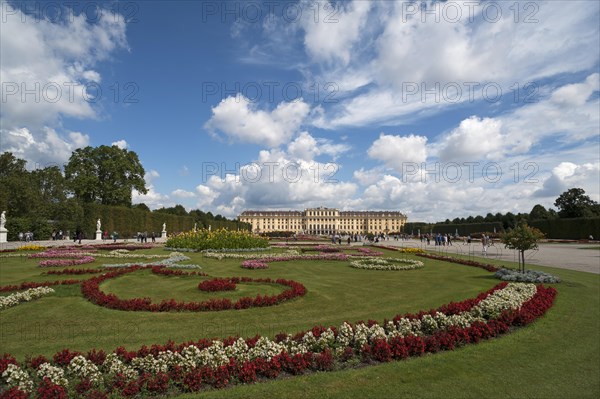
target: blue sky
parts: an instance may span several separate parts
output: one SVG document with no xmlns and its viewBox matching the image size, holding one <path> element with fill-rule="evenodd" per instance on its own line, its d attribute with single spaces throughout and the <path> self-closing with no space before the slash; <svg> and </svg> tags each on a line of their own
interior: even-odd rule
<svg viewBox="0 0 600 399">
<path fill-rule="evenodd" d="M 134 202 L 143 202 L 152 208 L 180 204 L 233 217 L 246 209 L 301 209 L 311 206 L 330 206 L 345 209 L 387 209 L 405 211 L 411 220 L 432 221 L 491 212 L 527 212 L 538 202 L 549 208 L 557 196 L 569 187 L 582 187 L 594 200 L 600 200 L 599 3 L 590 1 L 478 2 L 307 1 L 289 2 L 146 1 L 70 3 L 2 1 L 1 28 L 2 109 L 0 113 L 0 148 L 28 160 L 31 167 L 65 163 L 74 148 L 115 144 L 137 152 L 145 168 L 149 194 L 133 193 Z"/>
</svg>

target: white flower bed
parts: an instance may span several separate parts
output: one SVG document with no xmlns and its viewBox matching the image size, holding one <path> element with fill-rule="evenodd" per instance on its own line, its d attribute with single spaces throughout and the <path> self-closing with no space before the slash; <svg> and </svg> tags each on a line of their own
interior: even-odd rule
<svg viewBox="0 0 600 399">
<path fill-rule="evenodd" d="M 396 258 L 386 258 L 368 257 L 361 259 L 352 261 L 350 265 L 355 268 L 374 270 L 410 270 L 424 267 L 424 263 L 416 260 Z"/>
<path fill-rule="evenodd" d="M 172 252 L 168 258 L 164 258 L 159 262 L 138 262 L 132 263 L 110 264 L 106 264 L 102 267 L 109 268 L 122 268 L 136 266 L 141 266 L 160 265 L 169 268 L 196 269 L 202 269 L 201 265 L 194 264 L 180 265 L 176 263 L 180 262 L 190 260 L 191 258 L 179 252 Z"/>
<path fill-rule="evenodd" d="M 131 258 L 154 259 L 159 259 L 168 258 L 173 255 L 148 254 L 134 253 L 128 250 L 124 249 L 116 249 L 118 250 L 113 250 L 107 253 L 102 253 L 98 252 L 88 253 L 84 252 L 81 254 L 95 257 L 112 258 Z"/>
<path fill-rule="evenodd" d="M 47 377 L 54 383 L 67 387 L 71 378 L 75 381 L 81 378 L 89 378 L 93 381 L 100 381 L 103 377 L 121 373 L 131 380 L 146 372 L 167 372 L 175 366 L 181 367 L 186 371 L 201 367 L 217 368 L 228 363 L 231 357 L 240 362 L 261 358 L 268 361 L 286 351 L 290 356 L 309 352 L 318 353 L 329 348 L 337 357 L 348 347 L 360 350 L 364 344 L 370 344 L 379 339 L 389 340 L 395 337 L 418 336 L 428 335 L 453 326 L 468 328 L 475 321 L 483 322 L 496 317 L 504 310 L 518 309 L 536 293 L 537 289 L 535 285 L 522 283 L 509 283 L 505 288 L 495 291 L 470 310 L 454 315 L 447 315 L 437 311 L 434 315 L 426 314 L 419 319 L 402 318 L 396 321 L 388 321 L 386 325 L 374 324 L 370 326 L 360 323 L 353 326 L 345 322 L 337 329 L 337 336 L 331 328 L 326 329 L 317 339 L 310 330 L 298 342 L 289 334 L 282 342 L 276 342 L 266 337 L 260 337 L 253 348 L 249 348 L 244 339 L 240 338 L 227 348 L 222 341 L 216 340 L 208 348 L 200 349 L 193 345 L 187 346 L 179 353 L 168 351 L 159 352 L 157 356 L 150 355 L 134 358 L 127 366 L 113 353 L 109 354 L 102 365 L 98 367 L 81 356 L 76 356 L 64 369 L 47 363 L 42 364 L 37 371 L 38 377 Z M 25 371 L 14 365 L 9 365 L 2 377 L 8 386 L 18 386 L 22 391 L 30 392 L 33 386 L 32 379 Z"/>
<path fill-rule="evenodd" d="M 206 253 L 226 253 L 247 252 L 258 252 L 270 250 L 273 249 L 270 247 L 262 247 L 258 248 L 234 248 L 212 249 L 206 249 L 199 252 Z"/>
<path fill-rule="evenodd" d="M 55 292 L 53 288 L 47 287 L 38 287 L 36 288 L 32 288 L 25 291 L 18 292 L 7 296 L 0 297 L 0 310 L 15 306 L 23 302 L 31 301 L 39 298 L 45 295 Z"/>
<path fill-rule="evenodd" d="M 2 373 L 2 377 L 6 383 L 10 387 L 16 387 L 20 390 L 26 392 L 32 392 L 34 384 L 29 374 L 18 366 L 13 364 L 9 364 L 6 370 Z"/>
<path fill-rule="evenodd" d="M 210 258 L 214 258 L 220 260 L 225 259 L 262 259 L 279 258 L 283 256 L 302 256 L 298 250 L 294 249 L 290 249 L 283 252 L 272 253 L 266 254 L 262 253 L 253 253 L 243 254 L 237 253 L 215 252 L 205 252 L 203 256 Z M 307 258 L 314 257 L 314 255 L 305 255 Z"/>
</svg>

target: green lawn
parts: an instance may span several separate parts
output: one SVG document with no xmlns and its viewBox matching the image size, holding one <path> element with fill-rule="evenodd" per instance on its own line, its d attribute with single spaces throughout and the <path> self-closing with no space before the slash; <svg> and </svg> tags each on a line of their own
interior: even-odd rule
<svg viewBox="0 0 600 399">
<path fill-rule="evenodd" d="M 298 281 L 307 286 L 307 295 L 274 307 L 216 312 L 174 313 L 123 312 L 99 307 L 81 297 L 79 286 L 57 286 L 55 294 L 0 312 L 1 351 L 11 353 L 21 360 L 28 355 L 50 355 L 64 348 L 83 351 L 93 348 L 111 350 L 121 345 L 131 350 L 146 344 L 195 340 L 202 337 L 251 336 L 258 334 L 272 336 L 283 331 L 292 333 L 318 325 L 338 325 L 345 321 L 391 318 L 397 314 L 434 308 L 445 303 L 473 297 L 499 283 L 492 274 L 477 268 L 418 258 L 426 263 L 424 269 L 408 271 L 370 271 L 351 268 L 348 262 L 272 262 L 268 270 L 247 270 L 240 268 L 240 260 L 213 260 L 191 253 L 192 263 L 202 264 L 204 272 L 216 277 L 240 276 L 282 278 Z M 535 265 L 537 269 L 560 276 L 564 283 L 555 285 L 559 293 L 555 305 L 544 318 L 529 326 L 497 339 L 457 350 L 404 361 L 327 373 L 320 373 L 180 397 L 245 397 L 439 397 L 590 398 L 600 395 L 600 275 L 543 267 Z M 157 300 L 173 297 L 187 301 L 223 297 L 236 298 L 244 295 L 280 293 L 285 287 L 263 284 L 240 284 L 237 293 L 203 293 L 196 288 L 203 277 L 165 277 L 141 271 L 106 281 L 100 286 L 104 290 L 125 297 L 145 296 Z M 85 279 L 91 276 L 45 276 L 35 260 L 0 258 L 0 285 L 59 279 Z M 96 268 L 102 263 L 116 263 L 115 259 L 104 259 L 84 267 Z"/>
</svg>

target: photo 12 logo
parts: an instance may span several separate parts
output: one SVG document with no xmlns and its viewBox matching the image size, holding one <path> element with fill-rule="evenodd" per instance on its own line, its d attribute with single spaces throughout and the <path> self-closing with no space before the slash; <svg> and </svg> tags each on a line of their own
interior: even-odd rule
<svg viewBox="0 0 600 399">
<path fill-rule="evenodd" d="M 57 103 L 61 101 L 72 103 L 78 102 L 82 100 L 89 103 L 98 103 L 104 98 L 115 103 L 124 103 L 131 104 L 140 102 L 138 95 L 140 90 L 136 82 L 127 82 L 122 84 L 116 81 L 108 86 L 93 82 L 2 82 L 1 101 L 3 103 L 14 101 L 25 103 L 31 102 L 36 103 L 46 102 L 47 103 Z"/>
<path fill-rule="evenodd" d="M 425 103 L 447 103 L 454 104 L 464 102 L 472 103 L 481 100 L 491 103 L 497 103 L 510 94 L 510 98 L 513 103 L 533 103 L 538 102 L 539 87 L 536 82 L 528 82 L 524 84 L 517 82 L 508 87 L 503 88 L 501 84 L 494 82 L 434 82 L 430 83 L 422 82 L 402 82 L 401 89 L 402 97 L 402 103 L 418 102 Z"/>
<path fill-rule="evenodd" d="M 54 23 L 74 22 L 76 18 L 84 17 L 86 22 L 91 23 L 97 23 L 103 19 L 110 18 L 116 22 L 122 19 L 127 23 L 135 23 L 139 22 L 138 17 L 140 8 L 138 2 L 128 1 L 116 1 L 112 2 L 100 1 L 9 1 L 1 0 L 0 5 L 1 23 L 5 23 L 12 19 L 18 19 L 21 23 L 46 21 Z"/>
<path fill-rule="evenodd" d="M 297 82 L 281 82 L 273 81 L 251 82 L 230 82 L 232 83 L 222 82 L 206 81 L 202 83 L 202 102 L 213 102 L 229 97 L 235 97 L 238 102 L 243 98 L 253 103 L 264 101 L 271 103 L 282 100 L 286 102 L 306 101 L 325 104 L 337 103 L 336 94 L 340 91 L 336 82 L 314 82 L 307 84 L 301 84 Z"/>
<path fill-rule="evenodd" d="M 212 20 L 220 21 L 222 23 L 232 23 L 263 24 L 267 20 L 279 19 L 287 23 L 298 23 L 304 18 L 315 23 L 338 23 L 341 9 L 341 5 L 337 3 L 314 1 L 301 2 L 287 1 L 266 1 L 262 2 L 252 1 L 202 1 L 201 16 L 202 23 L 206 23 Z"/>
<path fill-rule="evenodd" d="M 216 177 L 225 182 L 229 175 L 234 177 L 236 183 L 256 183 L 260 182 L 265 183 L 273 183 L 277 181 L 284 181 L 288 183 L 298 183 L 307 178 L 316 183 L 339 183 L 335 176 L 339 170 L 339 165 L 335 163 L 327 163 L 323 164 L 315 162 L 302 165 L 297 162 L 254 162 L 243 164 L 238 163 L 230 164 L 223 162 L 202 162 L 202 166 L 201 179 L 203 183 L 208 182 L 212 177 Z"/>
<path fill-rule="evenodd" d="M 540 181 L 535 177 L 539 171 L 539 167 L 537 163 L 533 162 L 525 162 L 523 163 L 515 162 L 509 165 L 503 165 L 497 162 L 463 162 L 429 163 L 403 162 L 400 169 L 402 183 L 412 183 L 417 182 L 426 183 L 431 182 L 438 183 L 442 182 L 449 183 L 467 182 L 472 183 L 480 179 L 487 183 L 497 183 L 501 181 L 506 177 L 510 178 L 515 183 L 524 183 L 533 184 Z"/>
</svg>

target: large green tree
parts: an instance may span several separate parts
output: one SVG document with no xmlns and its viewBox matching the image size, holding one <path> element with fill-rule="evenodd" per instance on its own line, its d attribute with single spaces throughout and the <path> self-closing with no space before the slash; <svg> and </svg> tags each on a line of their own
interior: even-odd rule
<svg viewBox="0 0 600 399">
<path fill-rule="evenodd" d="M 85 202 L 95 202 L 107 205 L 120 205 L 131 206 L 133 188 L 143 194 L 147 193 L 144 177 L 144 169 L 135 152 L 120 148 L 116 146 L 101 146 L 97 147 L 87 147 L 75 150 L 72 154 L 65 168 L 65 175 L 67 182 L 75 197 Z"/>
<path fill-rule="evenodd" d="M 600 215 L 600 208 L 599 204 L 586 195 L 584 190 L 580 188 L 571 188 L 560 195 L 556 200 L 554 204 L 559 210 L 558 215 L 563 218 L 587 217 Z"/>
</svg>

